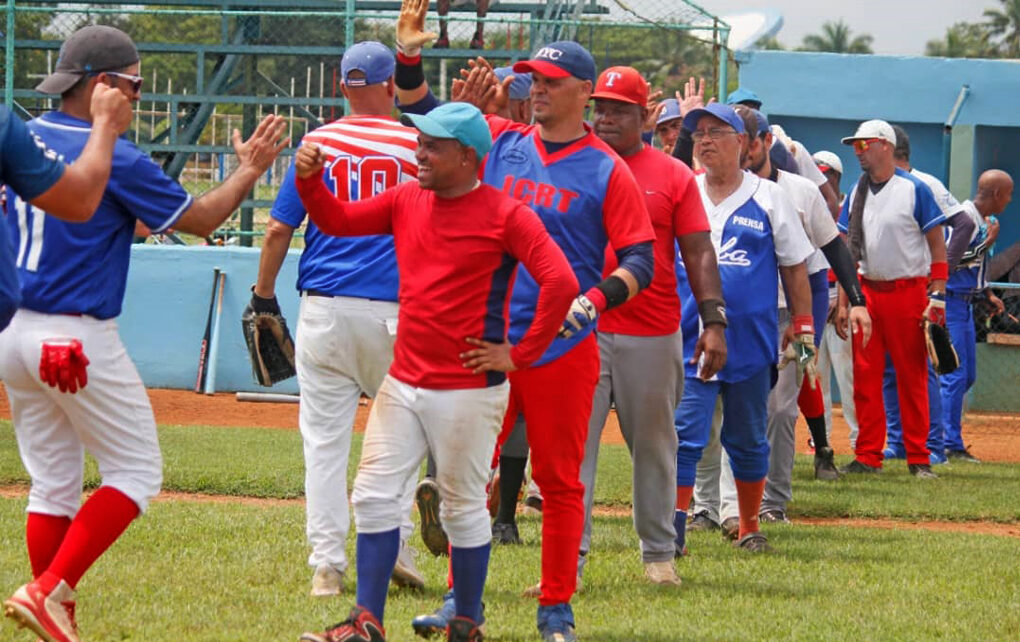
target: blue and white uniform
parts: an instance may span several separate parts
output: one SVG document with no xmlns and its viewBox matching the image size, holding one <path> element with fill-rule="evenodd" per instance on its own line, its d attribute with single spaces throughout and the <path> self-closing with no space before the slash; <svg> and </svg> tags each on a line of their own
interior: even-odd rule
<svg viewBox="0 0 1020 642">
<path fill-rule="evenodd" d="M 32 479 L 28 511 L 73 518 L 79 508 L 85 451 L 97 459 L 104 484 L 120 490 L 143 510 L 161 486 L 161 459 L 153 414 L 144 386 L 119 338 L 115 317 L 120 313 L 125 288 L 133 231 L 139 219 L 156 233 L 170 228 L 192 204 L 192 197 L 131 142 L 120 138 L 115 145 L 110 179 L 95 215 L 86 223 L 65 223 L 25 203 L 28 194 L 15 194 L 9 203 L 8 225 L 15 248 L 23 301 L 8 330 L 0 335 L 0 366 L 11 404 L 15 430 L 24 464 Z M 70 396 L 40 381 L 39 366 L 42 342 L 55 337 L 79 338 L 89 361 L 87 387 Z M 90 124 L 61 112 L 50 112 L 28 123 L 29 129 L 66 163 L 73 162 L 83 150 L 91 132 Z"/>
</svg>

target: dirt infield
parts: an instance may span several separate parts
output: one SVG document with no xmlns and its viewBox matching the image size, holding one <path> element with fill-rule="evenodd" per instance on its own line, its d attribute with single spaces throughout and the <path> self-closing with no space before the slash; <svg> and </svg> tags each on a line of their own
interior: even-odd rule
<svg viewBox="0 0 1020 642">
<path fill-rule="evenodd" d="M 289 403 L 238 402 L 233 393 L 219 393 L 213 396 L 197 394 L 190 391 L 155 389 L 149 392 L 158 424 L 272 428 L 297 430 L 298 405 Z M 1010 415 L 969 413 L 964 421 L 964 437 L 974 455 L 988 461 L 1020 462 L 1020 418 Z M 838 408 L 835 412 L 832 442 L 837 453 L 846 455 L 851 454 L 848 437 L 848 427 Z M 603 443 L 622 444 L 623 440 L 615 414 L 611 413 L 603 437 Z M 799 453 L 807 453 L 808 430 L 802 418 L 798 420 L 796 445 Z M 368 416 L 369 402 L 363 400 L 356 417 L 355 431 L 363 430 Z M 10 411 L 5 392 L 0 387 L 0 417 L 10 419 Z"/>
</svg>

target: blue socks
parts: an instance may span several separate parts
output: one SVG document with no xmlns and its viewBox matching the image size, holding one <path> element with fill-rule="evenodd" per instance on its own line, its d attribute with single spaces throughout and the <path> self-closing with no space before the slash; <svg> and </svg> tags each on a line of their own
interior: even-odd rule
<svg viewBox="0 0 1020 642">
<path fill-rule="evenodd" d="M 687 515 L 686 511 L 675 510 L 674 514 L 673 523 L 676 533 L 676 537 L 675 542 L 677 555 L 682 555 L 685 547 Z"/>
<path fill-rule="evenodd" d="M 487 543 L 481 546 L 472 548 L 465 548 L 453 547 L 451 551 L 451 565 L 454 587 L 455 615 L 469 618 L 480 624 L 482 620 L 481 602 L 486 577 L 491 548 L 491 543 Z"/>
<path fill-rule="evenodd" d="M 398 557 L 400 542 L 400 533 L 398 528 L 386 532 L 365 534 L 358 532 L 356 550 L 357 586 L 356 591 L 356 604 L 370 611 L 382 624 L 389 582 Z"/>
</svg>

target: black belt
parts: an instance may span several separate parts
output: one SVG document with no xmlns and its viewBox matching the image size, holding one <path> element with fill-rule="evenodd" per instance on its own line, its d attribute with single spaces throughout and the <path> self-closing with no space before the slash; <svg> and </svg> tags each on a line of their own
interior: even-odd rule
<svg viewBox="0 0 1020 642">
<path fill-rule="evenodd" d="M 316 290 L 306 290 L 302 292 L 308 296 L 314 297 L 333 298 L 336 296 L 327 292 Z"/>
</svg>

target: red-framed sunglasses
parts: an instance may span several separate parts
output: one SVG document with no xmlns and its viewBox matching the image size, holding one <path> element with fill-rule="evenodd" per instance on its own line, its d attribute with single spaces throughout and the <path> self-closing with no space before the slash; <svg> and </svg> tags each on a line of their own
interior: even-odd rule
<svg viewBox="0 0 1020 642">
<path fill-rule="evenodd" d="M 865 152 L 869 149 L 870 145 L 880 142 L 884 142 L 884 139 L 878 138 L 870 138 L 868 139 L 858 139 L 853 142 L 853 147 L 856 152 L 861 153 Z"/>
</svg>

